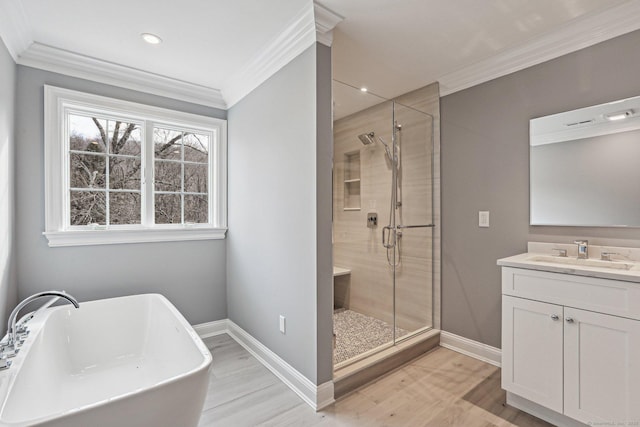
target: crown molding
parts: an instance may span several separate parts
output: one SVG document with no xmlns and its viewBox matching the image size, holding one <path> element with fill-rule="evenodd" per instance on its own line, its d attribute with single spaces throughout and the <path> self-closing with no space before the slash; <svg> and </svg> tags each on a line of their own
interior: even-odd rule
<svg viewBox="0 0 640 427">
<path fill-rule="evenodd" d="M 344 17 L 319 4 L 314 1 L 314 14 L 316 30 L 317 41 L 329 47 L 331 47 L 333 39 L 333 30 L 340 21 L 344 20 Z"/>
<path fill-rule="evenodd" d="M 323 6 L 314 2 L 312 8 L 309 3 L 299 12 L 286 28 L 223 85 L 222 90 L 191 83 L 80 54 L 33 41 L 26 16 L 19 1 L 0 0 L 0 35 L 15 62 L 22 65 L 165 97 L 217 108 L 226 109 L 232 106 L 317 41 L 328 46 L 332 45 L 332 30 L 344 18 Z"/>
<path fill-rule="evenodd" d="M 261 49 L 259 53 L 222 85 L 222 92 L 229 108 L 234 105 L 310 46 L 316 41 L 314 14 L 312 8 L 305 6 L 282 32 Z"/>
<path fill-rule="evenodd" d="M 273 39 L 254 57 L 241 69 L 236 73 L 222 86 L 222 92 L 229 108 L 235 104 L 264 82 L 310 46 L 317 41 L 330 47 L 332 42 L 332 30 L 344 18 L 323 6 L 314 2 L 313 7 L 305 6 L 279 35 Z"/>
<path fill-rule="evenodd" d="M 222 90 L 191 83 L 105 61 L 38 43 L 33 42 L 29 25 L 20 1 L 0 0 L 0 35 L 10 54 L 16 63 L 134 90 L 222 109 L 232 106 L 315 42 L 331 46 L 333 28 L 344 18 L 314 1 L 312 8 L 307 5 L 286 28 L 239 71 L 223 85 Z M 640 29 L 640 2 L 631 0 L 599 13 L 585 16 L 567 24 L 559 31 L 552 32 L 531 42 L 504 51 L 489 58 L 440 77 L 441 97 L 561 56 L 627 33 Z"/>
<path fill-rule="evenodd" d="M 19 55 L 17 63 L 21 65 L 32 67 L 120 87 L 206 106 L 223 109 L 227 107 L 221 94 L 220 90 L 187 82 L 140 70 L 38 43 L 32 43 L 26 51 Z"/>
<path fill-rule="evenodd" d="M 0 1 L 0 34 L 15 62 L 19 64 L 143 92 L 213 107 L 226 109 L 241 99 L 317 41 L 330 46 L 332 41 L 332 30 L 343 18 L 321 5 L 313 4 L 313 8 L 307 5 L 297 14 L 287 27 L 230 79 L 223 86 L 223 90 L 203 86 L 117 64 L 32 41 L 28 23 L 19 1 Z"/>
<path fill-rule="evenodd" d="M 10 54 L 15 62 L 18 62 L 19 55 L 26 50 L 32 43 L 30 28 L 20 1 L 10 0 L 0 0 L 0 36 Z"/>
<path fill-rule="evenodd" d="M 629 1 L 620 5 L 596 14 L 589 15 L 568 23 L 559 30 L 550 33 L 529 43 L 513 48 L 474 64 L 443 76 L 439 78 L 441 97 L 547 61 L 636 30 L 640 29 L 640 1 Z"/>
</svg>

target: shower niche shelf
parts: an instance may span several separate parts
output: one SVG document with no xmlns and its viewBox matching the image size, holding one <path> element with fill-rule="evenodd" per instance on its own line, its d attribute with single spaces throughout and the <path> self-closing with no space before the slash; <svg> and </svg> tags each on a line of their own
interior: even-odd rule
<svg viewBox="0 0 640 427">
<path fill-rule="evenodd" d="M 360 162 L 360 151 L 355 151 L 357 152 L 345 153 L 344 162 L 345 167 L 344 172 L 344 211 L 357 211 L 361 209 L 360 172 L 361 167 Z"/>
</svg>

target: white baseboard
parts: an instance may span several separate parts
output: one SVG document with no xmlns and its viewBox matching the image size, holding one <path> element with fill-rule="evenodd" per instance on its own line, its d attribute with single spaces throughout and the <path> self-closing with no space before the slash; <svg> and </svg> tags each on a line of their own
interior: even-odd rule
<svg viewBox="0 0 640 427">
<path fill-rule="evenodd" d="M 498 367 L 501 367 L 501 349 L 496 348 L 479 342 L 450 333 L 445 331 L 441 331 L 440 340 L 440 344 L 441 346 L 466 355 L 491 364 Z"/>
<path fill-rule="evenodd" d="M 334 384 L 331 380 L 319 385 L 316 385 L 272 351 L 232 321 L 227 319 L 192 326 L 199 336 L 205 338 L 226 333 L 242 346 L 276 376 L 316 411 L 323 409 L 334 402 Z"/>
<path fill-rule="evenodd" d="M 197 325 L 193 325 L 194 329 L 202 339 L 207 338 L 225 333 L 227 333 L 228 329 L 228 322 L 227 318 L 222 320 L 214 321 Z"/>
</svg>

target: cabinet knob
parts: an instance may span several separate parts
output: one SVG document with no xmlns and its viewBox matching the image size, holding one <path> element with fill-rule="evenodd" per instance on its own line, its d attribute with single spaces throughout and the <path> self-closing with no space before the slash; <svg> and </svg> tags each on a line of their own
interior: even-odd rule
<svg viewBox="0 0 640 427">
<path fill-rule="evenodd" d="M 574 323 L 574 319 L 570 317 L 567 317 L 565 320 L 569 323 Z"/>
<path fill-rule="evenodd" d="M 556 314 L 552 314 L 551 317 L 551 319 L 555 321 L 559 320 L 559 316 Z"/>
</svg>

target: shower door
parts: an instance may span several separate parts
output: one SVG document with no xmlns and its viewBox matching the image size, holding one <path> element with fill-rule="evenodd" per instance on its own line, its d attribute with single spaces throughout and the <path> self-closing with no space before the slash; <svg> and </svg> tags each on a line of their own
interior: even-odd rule
<svg viewBox="0 0 640 427">
<path fill-rule="evenodd" d="M 333 202 L 334 284 L 334 367 L 338 368 L 392 346 L 400 340 L 432 326 L 432 186 L 432 117 L 420 111 L 334 81 L 334 198 Z"/>
<path fill-rule="evenodd" d="M 394 125 L 397 131 L 393 143 L 397 145 L 398 157 L 398 166 L 396 170 L 397 192 L 395 230 L 396 236 L 395 261 L 393 265 L 394 289 L 394 305 L 396 333 L 396 342 L 400 339 L 433 326 L 433 257 L 433 232 L 434 228 L 433 213 L 433 122 L 432 116 L 413 108 L 394 101 Z"/>
</svg>

